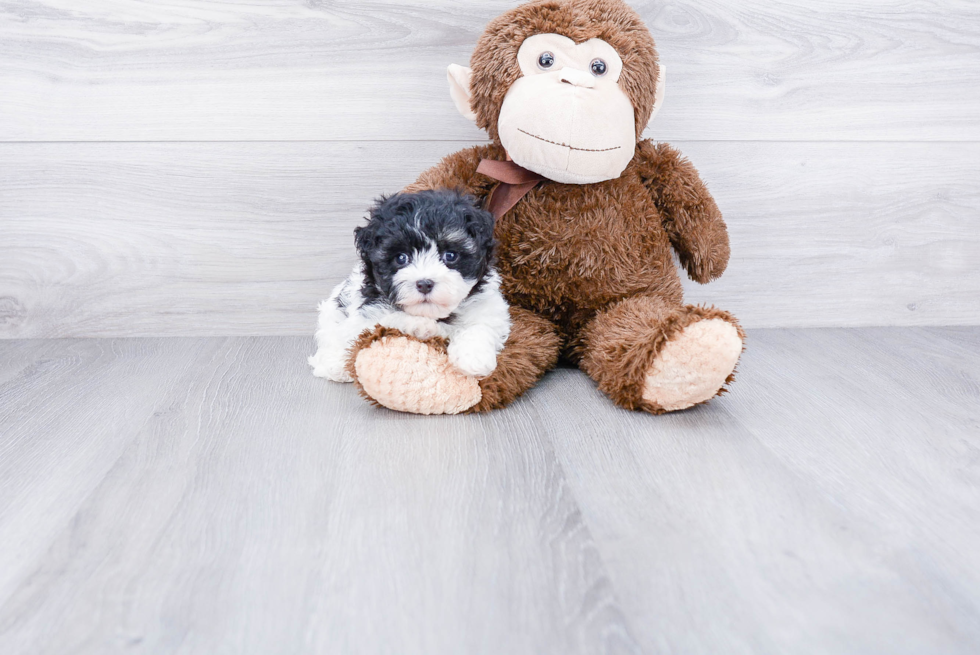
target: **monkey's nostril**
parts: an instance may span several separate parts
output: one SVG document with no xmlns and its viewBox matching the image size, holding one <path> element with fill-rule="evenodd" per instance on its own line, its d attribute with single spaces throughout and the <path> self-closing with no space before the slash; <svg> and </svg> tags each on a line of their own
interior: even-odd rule
<svg viewBox="0 0 980 655">
<path fill-rule="evenodd" d="M 435 285 L 433 281 L 428 279 L 424 279 L 416 281 L 416 287 L 419 292 L 423 294 L 427 294 L 431 292 Z"/>
<path fill-rule="evenodd" d="M 578 88 L 590 89 L 595 87 L 594 76 L 572 69 L 563 69 L 560 81 Z"/>
</svg>

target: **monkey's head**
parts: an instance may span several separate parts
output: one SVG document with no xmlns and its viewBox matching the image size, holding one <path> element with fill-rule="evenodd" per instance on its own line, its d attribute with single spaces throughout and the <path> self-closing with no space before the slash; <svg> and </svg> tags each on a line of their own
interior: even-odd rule
<svg viewBox="0 0 980 655">
<path fill-rule="evenodd" d="M 472 56 L 471 67 L 449 66 L 450 95 L 463 115 L 475 121 L 519 165 L 557 182 L 579 184 L 594 183 L 619 177 L 634 156 L 636 144 L 663 96 L 663 76 L 653 39 L 638 15 L 620 0 L 535 0 L 506 13 L 489 23 Z"/>
</svg>

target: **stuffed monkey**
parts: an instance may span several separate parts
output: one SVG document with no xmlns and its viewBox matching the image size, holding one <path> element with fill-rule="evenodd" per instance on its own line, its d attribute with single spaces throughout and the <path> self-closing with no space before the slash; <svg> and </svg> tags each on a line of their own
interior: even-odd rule
<svg viewBox="0 0 980 655">
<path fill-rule="evenodd" d="M 491 22 L 477 44 L 469 68 L 449 67 L 451 95 L 459 110 L 488 133 L 493 143 L 456 152 L 422 175 L 407 191 L 454 187 L 479 197 L 497 218 L 498 264 L 504 294 L 511 306 L 512 329 L 494 372 L 483 380 L 465 376 L 449 366 L 444 341 L 421 341 L 384 327 L 363 335 L 352 350 L 349 368 L 362 394 L 376 403 L 402 411 L 429 414 L 488 410 L 505 406 L 529 388 L 561 358 L 577 364 L 617 406 L 658 414 L 694 406 L 724 392 L 742 351 L 744 334 L 733 316 L 718 309 L 685 305 L 672 249 L 689 276 L 703 284 L 722 275 L 729 259 L 728 234 L 720 212 L 693 165 L 670 146 L 640 139 L 653 111 L 662 76 L 653 39 L 637 14 L 620 0 L 539 0 L 519 6 Z"/>
</svg>

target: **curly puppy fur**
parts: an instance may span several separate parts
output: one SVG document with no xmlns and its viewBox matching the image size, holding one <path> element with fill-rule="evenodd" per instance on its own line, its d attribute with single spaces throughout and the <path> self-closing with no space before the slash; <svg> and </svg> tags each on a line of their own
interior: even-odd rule
<svg viewBox="0 0 980 655">
<path fill-rule="evenodd" d="M 376 325 L 395 328 L 420 338 L 439 336 L 449 339 L 449 360 L 460 372 L 480 378 L 490 374 L 496 366 L 496 359 L 510 332 L 509 310 L 500 290 L 500 278 L 493 266 L 493 215 L 474 204 L 474 198 L 451 191 L 425 191 L 379 198 L 371 209 L 368 222 L 354 230 L 360 261 L 345 281 L 337 285 L 329 298 L 318 306 L 317 352 L 308 359 L 314 375 L 341 382 L 353 381 L 344 368 L 351 343 L 364 331 Z"/>
<path fill-rule="evenodd" d="M 484 395 L 474 412 L 505 406 L 527 389 L 562 356 L 580 365 L 619 406 L 658 413 L 664 410 L 643 401 L 643 377 L 666 344 L 696 321 L 715 318 L 731 323 L 744 336 L 733 316 L 720 310 L 685 306 L 673 250 L 690 277 L 702 284 L 721 276 L 729 260 L 728 233 L 720 212 L 693 165 L 669 145 L 638 141 L 631 163 L 619 178 L 593 184 L 568 185 L 546 180 L 533 189 L 495 224 L 502 289 L 512 308 L 512 334 L 498 360 L 498 369 L 480 384 Z M 643 130 L 653 106 L 658 59 L 652 38 L 634 11 L 618 0 L 543 0 L 518 7 L 490 23 L 471 60 L 473 104 L 479 125 L 487 130 L 495 143 L 454 153 L 423 174 L 407 191 L 454 187 L 485 200 L 498 181 L 476 172 L 481 159 L 507 160 L 496 130 L 502 98 L 521 73 L 515 57 L 524 38 L 539 33 L 559 33 L 579 42 L 598 37 L 615 46 L 625 63 L 620 83 L 635 106 L 637 134 Z"/>
</svg>

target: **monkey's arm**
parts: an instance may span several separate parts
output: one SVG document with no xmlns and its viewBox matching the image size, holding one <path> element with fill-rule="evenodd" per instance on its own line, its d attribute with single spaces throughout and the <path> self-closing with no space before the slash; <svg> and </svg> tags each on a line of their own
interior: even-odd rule
<svg viewBox="0 0 980 655">
<path fill-rule="evenodd" d="M 636 160 L 640 177 L 652 196 L 660 214 L 671 243 L 692 280 L 703 284 L 721 276 L 727 265 L 730 253 L 728 233 L 720 211 L 693 165 L 677 151 L 667 144 L 654 144 L 647 139 L 638 144 Z"/>
<path fill-rule="evenodd" d="M 403 190 L 407 192 L 416 192 L 424 190 L 447 189 L 456 189 L 475 196 L 482 201 L 489 193 L 497 182 L 475 171 L 483 158 L 493 159 L 502 158 L 499 153 L 494 150 L 494 146 L 487 145 L 469 148 L 448 155 L 438 164 L 423 172 L 415 182 Z"/>
</svg>

